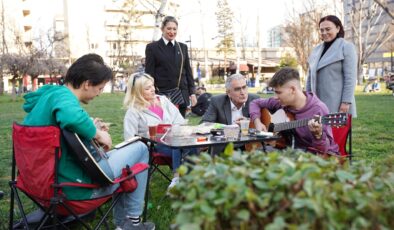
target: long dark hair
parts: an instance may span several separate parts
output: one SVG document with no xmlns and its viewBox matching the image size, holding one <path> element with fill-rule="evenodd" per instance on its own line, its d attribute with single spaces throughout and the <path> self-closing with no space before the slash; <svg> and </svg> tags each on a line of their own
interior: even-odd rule
<svg viewBox="0 0 394 230">
<path fill-rule="evenodd" d="M 320 19 L 319 24 L 319 25 L 324 21 L 329 21 L 333 23 L 338 27 L 340 28 L 339 33 L 338 31 L 337 37 L 342 38 L 344 38 L 345 35 L 344 28 L 341 21 L 340 20 L 337 16 L 333 15 L 329 15 L 327 16 L 326 16 Z"/>
</svg>

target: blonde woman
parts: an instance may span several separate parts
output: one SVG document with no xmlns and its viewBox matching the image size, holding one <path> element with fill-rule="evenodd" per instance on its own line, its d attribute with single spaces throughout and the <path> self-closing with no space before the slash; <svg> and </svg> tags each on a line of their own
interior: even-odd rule
<svg viewBox="0 0 394 230">
<path fill-rule="evenodd" d="M 142 73 L 136 73 L 130 77 L 128 81 L 126 94 L 124 100 L 124 106 L 127 110 L 124 119 L 124 138 L 127 139 L 136 135 L 148 136 L 148 125 L 167 124 L 184 124 L 185 121 L 176 106 L 169 101 L 165 96 L 157 95 L 155 93 L 154 79 L 150 75 Z M 178 149 L 174 149 L 161 145 L 156 145 L 156 151 L 171 156 L 172 158 L 174 177 L 169 187 L 170 188 L 177 184 L 179 180 L 179 175 L 176 171 L 179 167 L 181 163 L 181 151 Z"/>
</svg>

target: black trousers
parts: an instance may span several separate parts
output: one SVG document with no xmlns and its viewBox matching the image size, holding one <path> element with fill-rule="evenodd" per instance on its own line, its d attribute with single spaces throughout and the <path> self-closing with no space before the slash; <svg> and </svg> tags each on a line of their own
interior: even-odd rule
<svg viewBox="0 0 394 230">
<path fill-rule="evenodd" d="M 185 118 L 187 107 L 188 107 L 190 103 L 190 99 L 189 96 L 190 98 L 189 91 L 187 90 L 181 89 L 182 93 L 185 103 L 183 104 L 178 105 L 179 110 L 182 116 Z"/>
</svg>

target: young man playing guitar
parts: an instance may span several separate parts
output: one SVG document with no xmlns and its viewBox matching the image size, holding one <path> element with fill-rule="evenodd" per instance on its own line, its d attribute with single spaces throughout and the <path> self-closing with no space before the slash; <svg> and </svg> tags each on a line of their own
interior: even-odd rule
<svg viewBox="0 0 394 230">
<path fill-rule="evenodd" d="M 334 154 L 338 154 L 338 147 L 333 138 L 331 127 L 321 124 L 317 118 L 328 114 L 328 107 L 312 93 L 302 91 L 299 74 L 297 70 L 291 68 L 285 67 L 276 72 L 268 85 L 274 88 L 275 96 L 268 99 L 257 99 L 251 102 L 250 107 L 250 117 L 254 124 L 256 129 L 260 131 L 267 131 L 267 127 L 261 120 L 261 109 L 267 109 L 270 113 L 274 113 L 282 108 L 287 114 L 293 115 L 295 120 L 309 119 L 305 126 L 298 126 L 294 131 L 295 148 L 306 150 L 314 149 L 324 153 Z M 310 119 L 314 117 L 317 119 Z"/>
<path fill-rule="evenodd" d="M 24 125 L 42 126 L 45 125 L 55 125 L 74 133 L 87 140 L 92 140 L 94 139 L 108 150 L 112 144 L 111 138 L 105 127 L 101 128 L 96 128 L 94 122 L 79 103 L 87 104 L 102 92 L 105 85 L 112 77 L 112 71 L 104 62 L 100 56 L 95 54 L 87 54 L 76 60 L 69 68 L 62 86 L 50 85 L 46 85 L 35 91 L 24 96 L 25 101 L 23 108 L 27 114 L 23 122 Z M 138 186 L 134 192 L 130 193 L 123 193 L 121 199 L 114 208 L 114 221 L 118 229 L 154 229 L 154 223 L 141 223 L 140 219 L 143 209 L 144 198 L 147 180 L 147 170 L 136 175 Z M 107 156 L 108 168 L 100 167 L 112 179 L 121 176 L 121 170 L 127 165 L 132 166 L 137 163 L 148 163 L 148 150 L 145 144 L 141 142 L 136 142 L 123 148 L 106 152 Z M 59 182 L 92 183 L 92 178 L 85 172 L 77 158 L 72 154 L 71 150 L 66 144 L 64 138 L 62 138 L 61 147 L 62 154 L 59 163 Z M 83 200 L 96 198 L 111 194 L 116 190 L 119 184 L 115 184 L 97 189 L 92 189 L 77 187 L 65 187 L 61 189 L 69 200 Z"/>
</svg>

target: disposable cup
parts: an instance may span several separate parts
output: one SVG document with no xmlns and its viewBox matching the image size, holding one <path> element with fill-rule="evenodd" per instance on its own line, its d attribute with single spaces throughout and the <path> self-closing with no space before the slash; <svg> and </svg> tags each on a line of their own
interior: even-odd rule
<svg viewBox="0 0 394 230">
<path fill-rule="evenodd" d="M 155 139 L 157 134 L 157 125 L 151 125 L 153 126 L 149 126 L 149 133 L 150 139 Z"/>
<path fill-rule="evenodd" d="M 241 133 L 243 136 L 248 135 L 249 127 L 250 120 L 248 119 L 243 119 L 241 120 L 240 121 L 240 125 Z"/>
</svg>

